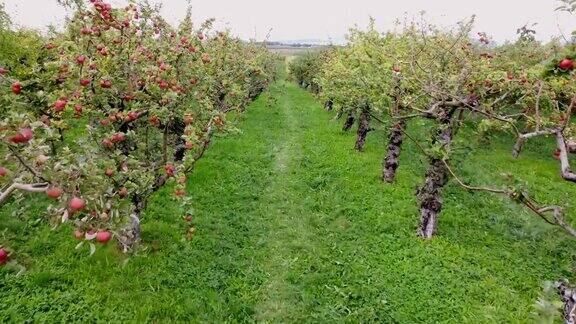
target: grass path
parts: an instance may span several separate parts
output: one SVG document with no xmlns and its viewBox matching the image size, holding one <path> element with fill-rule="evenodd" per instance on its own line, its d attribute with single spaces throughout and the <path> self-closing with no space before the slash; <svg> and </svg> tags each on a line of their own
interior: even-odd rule
<svg viewBox="0 0 576 324">
<path fill-rule="evenodd" d="M 280 81 L 250 106 L 239 125 L 240 133 L 218 138 L 189 179 L 189 188 L 195 202 L 197 234 L 191 242 L 182 239 L 186 227 L 167 187 L 156 195 L 143 219 L 143 237 L 147 249 L 126 260 L 111 246 L 100 250 L 91 258 L 85 250 L 74 251 L 75 241 L 56 238 L 70 236 L 71 228 L 65 226 L 54 230 L 37 221 L 42 207 L 31 207 L 26 215 L 12 216 L 8 207 L 0 210 L 0 242 L 9 242 L 19 253 L 19 261 L 29 269 L 25 275 L 16 278 L 11 268 L 0 268 L 0 322 L 44 321 L 127 322 L 365 322 L 515 322 L 529 320 L 543 281 L 568 276 L 575 243 L 539 222 L 514 205 L 487 194 L 470 194 L 450 185 L 446 191 L 446 210 L 441 216 L 439 237 L 428 243 L 416 238 L 417 212 L 413 194 L 425 166 L 415 147 L 407 145 L 396 185 L 383 185 L 378 178 L 385 135 L 379 131 L 370 134 L 364 154 L 353 152 L 354 134 L 344 134 L 310 94 L 285 81 Z M 576 190 L 556 178 L 556 162 L 543 160 L 537 155 L 552 149 L 536 141 L 522 160 L 512 160 L 507 152 L 510 143 L 494 141 L 495 145 L 467 155 L 468 163 L 461 168 L 464 176 L 483 170 L 500 173 L 511 167 L 524 172 L 529 183 L 538 183 L 538 198 L 563 200 L 576 194 Z M 563 193 L 552 197 L 552 189 Z M 491 180 L 487 175 L 477 180 Z"/>
</svg>

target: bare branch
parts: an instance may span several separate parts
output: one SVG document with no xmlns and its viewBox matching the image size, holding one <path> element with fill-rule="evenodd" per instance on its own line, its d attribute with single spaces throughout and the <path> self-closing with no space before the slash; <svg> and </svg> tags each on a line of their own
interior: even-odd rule
<svg viewBox="0 0 576 324">
<path fill-rule="evenodd" d="M 0 205 L 5 202 L 8 198 L 15 190 L 19 190 L 28 192 L 37 193 L 45 192 L 48 189 L 49 183 L 30 184 L 12 183 L 7 189 L 0 193 Z"/>
<path fill-rule="evenodd" d="M 512 153 L 513 157 L 517 158 L 520 154 L 522 150 L 524 144 L 526 140 L 534 137 L 554 134 L 559 130 L 557 129 L 544 129 L 546 130 L 541 130 L 529 133 L 522 134 L 518 136 L 517 140 Z"/>
<path fill-rule="evenodd" d="M 564 136 L 560 130 L 557 130 L 556 135 L 556 139 L 558 148 L 560 152 L 559 158 L 561 165 L 561 174 L 562 178 L 568 181 L 572 182 L 576 182 L 576 174 L 570 170 L 570 166 L 568 158 L 568 152 Z"/>
</svg>

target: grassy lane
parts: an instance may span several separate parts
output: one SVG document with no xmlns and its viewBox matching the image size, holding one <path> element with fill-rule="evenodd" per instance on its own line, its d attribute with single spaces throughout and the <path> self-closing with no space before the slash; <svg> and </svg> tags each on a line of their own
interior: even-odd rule
<svg viewBox="0 0 576 324">
<path fill-rule="evenodd" d="M 183 239 L 186 227 L 171 197 L 170 187 L 157 194 L 143 220 L 143 236 L 147 249 L 125 261 L 111 246 L 88 258 L 86 250 L 74 251 L 75 242 L 58 237 L 70 237 L 71 227 L 52 229 L 36 221 L 42 206 L 31 207 L 26 215 L 11 215 L 9 205 L 0 210 L 0 242 L 9 242 L 29 271 L 17 278 L 10 267 L 0 269 L 0 322 L 27 320 L 57 322 L 65 321 L 320 322 L 515 322 L 529 320 L 543 281 L 567 276 L 574 257 L 574 241 L 544 225 L 517 206 L 487 194 L 470 194 L 450 185 L 446 191 L 446 211 L 441 215 L 439 236 L 431 242 L 423 242 L 414 235 L 418 217 L 413 191 L 420 182 L 425 165 L 416 148 L 408 142 L 396 185 L 384 185 L 378 178 L 385 134 L 378 132 L 371 133 L 364 154 L 352 151 L 354 134 L 344 134 L 310 94 L 282 80 L 252 105 L 239 125 L 241 133 L 217 139 L 188 181 L 195 202 L 197 233 L 191 243 Z M 551 147 L 539 142 L 529 143 L 531 152 L 518 161 L 509 158 L 508 143 L 497 140 L 482 150 L 462 153 L 470 162 L 461 168 L 464 177 L 485 170 L 494 175 L 512 168 L 525 172 L 527 181 L 541 186 L 536 190 L 539 200 L 561 201 L 576 195 L 576 188 L 557 179 L 556 161 L 542 160 L 537 153 L 550 155 Z M 478 181 L 493 181 L 487 174 Z M 538 172 L 530 171 L 539 162 Z"/>
</svg>

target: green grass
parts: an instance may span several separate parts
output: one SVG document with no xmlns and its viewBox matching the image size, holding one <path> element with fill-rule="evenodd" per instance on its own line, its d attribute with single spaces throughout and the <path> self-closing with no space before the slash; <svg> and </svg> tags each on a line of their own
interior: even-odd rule
<svg viewBox="0 0 576 324">
<path fill-rule="evenodd" d="M 508 201 L 490 194 L 465 192 L 451 183 L 445 191 L 445 209 L 440 220 L 439 236 L 427 243 L 414 235 L 419 216 L 413 190 L 421 183 L 426 164 L 415 146 L 407 142 L 396 185 L 383 184 L 378 178 L 385 142 L 383 131 L 371 132 L 364 154 L 353 151 L 354 135 L 341 133 L 339 126 L 311 95 L 282 80 L 251 105 L 239 124 L 242 134 L 218 138 L 189 179 L 188 185 L 196 207 L 194 218 L 198 231 L 192 241 L 183 240 L 187 228 L 167 187 L 155 196 L 143 218 L 144 250 L 129 258 L 121 255 L 111 246 L 100 249 L 90 258 L 86 250 L 75 251 L 70 226 L 53 229 L 38 220 L 44 208 L 39 200 L 22 215 L 11 215 L 11 204 L 0 209 L 0 244 L 7 244 L 18 253 L 14 257 L 29 270 L 18 278 L 11 267 L 0 268 L 0 322 L 81 322 L 160 322 L 177 321 L 200 322 L 488 322 L 528 322 L 544 281 L 568 277 L 575 256 L 574 241 Z M 481 184 L 498 181 L 498 174 L 510 169 L 520 174 L 541 201 L 569 202 L 576 194 L 576 187 L 559 179 L 556 162 L 550 157 L 552 148 L 546 141 L 531 141 L 520 160 L 510 158 L 511 142 L 497 138 L 480 149 L 458 152 L 463 162 L 458 168 L 464 178 Z M 568 214 L 575 222 L 573 205 Z"/>
</svg>

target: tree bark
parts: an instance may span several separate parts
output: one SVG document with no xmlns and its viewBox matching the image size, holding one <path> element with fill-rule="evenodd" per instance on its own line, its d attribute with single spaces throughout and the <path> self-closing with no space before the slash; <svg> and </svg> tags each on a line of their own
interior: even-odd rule
<svg viewBox="0 0 576 324">
<path fill-rule="evenodd" d="M 566 281 L 562 281 L 557 283 L 556 284 L 556 288 L 564 305 L 563 310 L 563 319 L 566 324 L 576 324 L 576 289 L 570 287 Z"/>
<path fill-rule="evenodd" d="M 529 133 L 522 134 L 518 137 L 512 152 L 513 157 L 516 158 L 519 156 L 523 148 L 525 141 L 531 138 L 539 136 L 550 135 L 557 133 L 557 129 L 545 129 L 547 130 L 542 130 Z"/>
<path fill-rule="evenodd" d="M 139 243 L 141 239 L 140 216 L 140 211 L 138 206 L 132 215 L 131 214 L 130 224 L 119 233 L 118 241 L 120 248 L 124 254 L 134 250 L 134 247 Z"/>
<path fill-rule="evenodd" d="M 571 171 L 568 156 L 568 151 L 565 139 L 562 131 L 558 130 L 556 133 L 557 146 L 560 152 L 559 158 L 561 165 L 561 174 L 562 178 L 568 181 L 572 182 L 576 182 L 576 173 Z"/>
<path fill-rule="evenodd" d="M 443 204 L 441 193 L 448 180 L 449 176 L 448 170 L 441 157 L 432 157 L 430 160 L 430 165 L 427 171 L 424 185 L 418 189 L 417 194 L 420 204 L 420 223 L 418 231 L 419 236 L 426 239 L 430 239 L 437 233 L 437 228 L 438 216 L 442 210 Z M 452 130 L 451 117 L 444 118 L 435 138 L 433 143 L 439 143 L 446 148 L 450 147 L 453 135 Z"/>
<path fill-rule="evenodd" d="M 355 148 L 358 151 L 363 151 L 365 144 L 367 135 L 370 130 L 370 116 L 369 111 L 365 110 L 360 114 L 359 119 L 359 124 L 357 132 L 357 137 L 356 141 Z"/>
<path fill-rule="evenodd" d="M 332 111 L 333 109 L 333 101 L 330 99 L 326 101 L 324 107 L 327 111 Z"/>
<path fill-rule="evenodd" d="M 344 131 L 348 131 L 351 129 L 355 122 L 355 115 L 353 111 L 349 112 L 345 122 L 342 129 Z"/>
<path fill-rule="evenodd" d="M 383 168 L 382 179 L 389 183 L 393 183 L 395 180 L 396 172 L 398 168 L 399 164 L 399 158 L 402 150 L 402 146 L 404 137 L 402 130 L 406 127 L 406 120 L 401 120 L 392 126 L 389 133 L 389 137 L 388 150 L 385 158 L 383 162 Z"/>
</svg>

